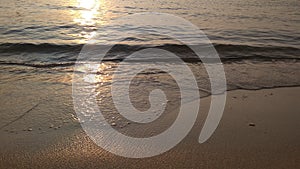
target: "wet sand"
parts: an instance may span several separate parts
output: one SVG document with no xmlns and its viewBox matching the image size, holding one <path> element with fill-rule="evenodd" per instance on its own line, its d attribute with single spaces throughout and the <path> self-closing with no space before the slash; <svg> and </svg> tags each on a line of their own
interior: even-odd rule
<svg viewBox="0 0 300 169">
<path fill-rule="evenodd" d="M 167 152 L 154 157 L 142 159 L 132 159 L 116 156 L 102 149 L 93 143 L 83 131 L 77 121 L 72 118 L 72 112 L 63 116 L 56 111 L 51 111 L 58 116 L 50 118 L 44 114 L 42 115 L 38 112 L 52 105 L 41 103 L 29 113 L 24 115 L 21 120 L 12 123 L 1 129 L 0 162 L 0 168 L 231 168 L 270 168 L 274 169 L 285 168 L 300 168 L 300 135 L 299 131 L 300 107 L 299 103 L 300 91 L 300 87 L 292 87 L 290 88 L 281 88 L 258 90 L 251 91 L 247 90 L 237 90 L 228 92 L 227 103 L 223 117 L 217 129 L 211 138 L 206 142 L 200 145 L 197 141 L 210 103 L 210 97 L 201 99 L 201 106 L 199 115 L 195 125 L 186 138 L 174 148 Z M 128 124 L 127 129 L 139 127 L 137 124 Z M 73 107 L 69 107 L 66 111 L 71 111 Z M 29 109 L 24 109 L 23 113 Z"/>
</svg>

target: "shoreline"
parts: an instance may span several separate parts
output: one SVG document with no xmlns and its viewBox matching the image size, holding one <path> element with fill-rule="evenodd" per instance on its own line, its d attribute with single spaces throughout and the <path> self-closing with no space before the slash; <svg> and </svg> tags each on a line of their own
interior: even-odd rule
<svg viewBox="0 0 300 169">
<path fill-rule="evenodd" d="M 297 110 L 300 110 L 300 106 L 297 101 L 300 95 L 300 87 L 289 87 L 287 88 L 279 88 L 255 90 L 239 90 L 229 91 L 227 97 L 227 101 L 224 114 L 216 131 L 208 141 L 202 144 L 197 142 L 209 105 L 210 97 L 201 98 L 200 112 L 194 126 L 188 136 L 174 148 L 167 152 L 154 157 L 142 159 L 130 159 L 117 156 L 107 152 L 96 145 L 88 138 L 81 128 L 79 124 L 74 121 L 68 123 L 60 128 L 52 130 L 48 129 L 44 134 L 38 134 L 39 130 L 33 129 L 33 131 L 19 131 L 18 133 L 2 132 L 2 139 L 7 136 L 1 146 L 0 159 L 0 168 L 53 168 L 57 167 L 64 168 L 144 168 L 155 168 L 159 167 L 170 168 L 273 168 L 296 168 L 300 166 L 300 135 L 298 131 L 300 127 L 299 121 L 300 115 Z M 132 129 L 140 125 L 132 124 L 125 128 Z"/>
</svg>

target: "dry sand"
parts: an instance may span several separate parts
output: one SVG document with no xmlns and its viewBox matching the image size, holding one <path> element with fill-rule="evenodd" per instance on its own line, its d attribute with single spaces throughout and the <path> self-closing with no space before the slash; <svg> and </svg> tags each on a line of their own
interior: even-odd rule
<svg viewBox="0 0 300 169">
<path fill-rule="evenodd" d="M 300 106 L 299 102 L 300 94 L 300 87 L 294 87 L 292 88 L 285 88 L 267 89 L 254 91 L 238 90 L 228 92 L 227 103 L 223 117 L 217 129 L 211 138 L 206 142 L 200 145 L 197 141 L 210 103 L 210 97 L 201 99 L 201 109 L 196 123 L 189 135 L 179 144 L 171 150 L 163 154 L 154 157 L 142 159 L 131 159 L 117 156 L 105 151 L 93 143 L 83 131 L 78 123 L 74 121 L 68 121 L 61 126 L 57 125 L 50 126 L 45 128 L 46 125 L 41 128 L 29 128 L 25 131 L 13 130 L 11 128 L 18 128 L 19 123 L 11 124 L 9 129 L 2 129 L 1 133 L 0 158 L 0 168 L 86 168 L 194 168 L 223 168 L 234 169 L 241 168 L 245 169 L 249 168 L 292 169 L 300 168 Z M 138 127 L 132 124 L 131 128 Z M 33 121 L 27 121 L 28 125 Z"/>
</svg>

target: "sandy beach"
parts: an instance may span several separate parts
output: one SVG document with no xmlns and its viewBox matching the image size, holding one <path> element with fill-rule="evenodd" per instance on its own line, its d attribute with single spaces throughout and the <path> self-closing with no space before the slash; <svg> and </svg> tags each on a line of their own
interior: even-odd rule
<svg viewBox="0 0 300 169">
<path fill-rule="evenodd" d="M 45 116 L 38 119 L 39 123 L 26 120 L 32 118 L 39 110 L 33 110 L 20 120 L 1 130 L 0 161 L 0 168 L 231 168 L 267 168 L 277 169 L 282 168 L 299 168 L 300 164 L 300 136 L 299 131 L 300 107 L 299 103 L 300 91 L 300 87 L 292 87 L 290 88 L 281 88 L 257 90 L 241 90 L 229 91 L 228 94 L 224 115 L 217 129 L 211 138 L 206 142 L 200 145 L 197 141 L 210 103 L 210 97 L 201 99 L 201 105 L 199 115 L 195 125 L 186 138 L 174 148 L 167 152 L 154 157 L 141 159 L 134 159 L 126 158 L 114 155 L 102 149 L 92 142 L 82 129 L 80 125 L 76 120 L 65 117 L 53 121 L 58 124 L 49 124 L 50 119 Z M 133 129 L 139 127 L 138 124 L 129 124 L 126 128 Z M 32 127 L 22 131 L 23 125 Z"/>
</svg>

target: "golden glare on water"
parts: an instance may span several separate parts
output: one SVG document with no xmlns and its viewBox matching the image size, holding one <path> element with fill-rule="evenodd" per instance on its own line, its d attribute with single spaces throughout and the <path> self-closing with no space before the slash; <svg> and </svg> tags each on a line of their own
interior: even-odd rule
<svg viewBox="0 0 300 169">
<path fill-rule="evenodd" d="M 80 10 L 79 15 L 74 18 L 74 21 L 81 24 L 82 25 L 94 25 L 96 23 L 95 18 L 98 13 L 99 8 L 100 6 L 100 2 L 102 1 L 96 0 L 77 0 L 77 7 L 82 8 L 85 10 Z"/>
<path fill-rule="evenodd" d="M 99 5 L 99 1 L 95 0 L 77 0 L 78 2 L 78 7 L 79 7 L 91 10 L 92 9 L 98 6 Z"/>
<path fill-rule="evenodd" d="M 71 10 L 70 12 L 73 18 L 73 21 L 77 23 L 83 27 L 88 29 L 83 29 L 78 36 L 80 37 L 78 41 L 78 43 L 85 43 L 87 38 L 88 39 L 96 33 L 95 31 L 90 31 L 91 28 L 96 28 L 97 26 L 105 24 L 104 19 L 106 14 L 107 8 L 105 2 L 105 0 L 75 0 L 74 2 L 76 6 L 79 10 L 73 11 L 75 10 Z"/>
<path fill-rule="evenodd" d="M 110 81 L 112 77 L 102 73 L 111 68 L 112 67 L 106 64 L 102 63 L 100 64 L 84 64 L 81 68 L 80 66 L 79 70 L 84 71 L 89 71 L 93 70 L 94 72 L 90 74 L 85 75 L 84 80 L 85 82 L 92 83 L 99 83 L 104 84 L 102 83 L 108 82 Z"/>
</svg>

